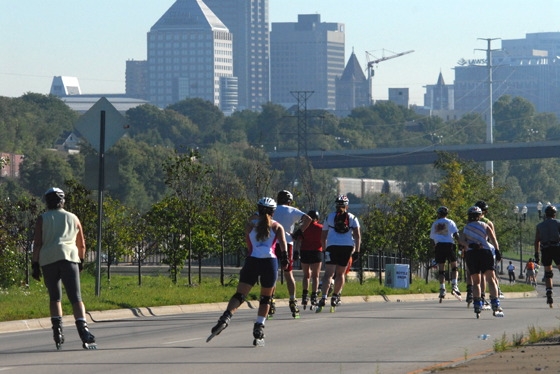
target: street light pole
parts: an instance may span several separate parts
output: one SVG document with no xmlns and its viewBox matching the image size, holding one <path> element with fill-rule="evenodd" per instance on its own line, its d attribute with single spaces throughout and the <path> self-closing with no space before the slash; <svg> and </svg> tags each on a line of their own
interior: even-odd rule
<svg viewBox="0 0 560 374">
<path fill-rule="evenodd" d="M 525 222 L 527 215 L 528 208 L 525 206 L 522 207 L 521 211 L 520 211 L 518 206 L 515 206 L 514 211 L 515 216 L 516 214 L 516 220 L 519 224 L 519 241 L 520 263 L 520 272 L 518 278 L 520 279 L 524 279 L 523 272 L 523 263 L 522 240 L 522 232 L 523 222 Z"/>
</svg>

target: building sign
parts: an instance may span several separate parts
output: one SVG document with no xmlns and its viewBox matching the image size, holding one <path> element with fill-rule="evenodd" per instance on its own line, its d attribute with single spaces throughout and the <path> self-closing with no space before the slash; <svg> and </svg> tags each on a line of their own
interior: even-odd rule
<svg viewBox="0 0 560 374">
<path fill-rule="evenodd" d="M 467 66 L 465 65 L 473 66 L 486 65 L 487 63 L 487 59 L 471 59 L 467 60 L 463 58 L 462 58 L 458 60 L 457 63 L 460 66 Z"/>
</svg>

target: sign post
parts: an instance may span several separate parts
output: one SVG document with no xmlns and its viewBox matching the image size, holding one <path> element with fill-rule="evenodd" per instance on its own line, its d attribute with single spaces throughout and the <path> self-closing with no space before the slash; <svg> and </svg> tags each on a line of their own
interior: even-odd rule
<svg viewBox="0 0 560 374">
<path fill-rule="evenodd" d="M 101 260 L 103 209 L 103 196 L 105 185 L 105 149 L 109 148 L 119 140 L 125 132 L 125 119 L 105 97 L 103 97 L 90 108 L 78 121 L 75 127 L 84 138 L 98 151 L 99 157 L 98 198 L 98 219 L 97 242 L 96 265 L 96 288 L 95 292 L 96 296 L 100 295 L 101 285 Z M 97 123 L 99 123 L 99 129 L 97 129 Z M 107 128 L 107 121 L 109 125 Z"/>
</svg>

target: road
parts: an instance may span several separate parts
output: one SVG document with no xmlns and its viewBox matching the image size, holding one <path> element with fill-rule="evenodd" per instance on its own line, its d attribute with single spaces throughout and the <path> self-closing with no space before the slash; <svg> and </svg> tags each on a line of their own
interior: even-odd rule
<svg viewBox="0 0 560 374">
<path fill-rule="evenodd" d="M 229 327 L 209 343 L 205 342 L 211 328 L 221 313 L 217 305 L 202 312 L 144 317 L 130 317 L 93 323 L 89 326 L 99 342 L 99 350 L 87 351 L 82 349 L 74 326 L 67 325 L 65 330 L 66 342 L 61 351 L 56 351 L 49 328 L 0 334 L 0 373 L 39 373 L 43 374 L 80 373 L 193 373 L 215 374 L 230 373 L 397 373 L 422 372 L 431 367 L 459 362 L 492 350 L 495 339 L 500 339 L 504 333 L 510 342 L 515 335 L 528 335 L 528 328 L 533 327 L 548 330 L 558 327 L 558 311 L 547 307 L 542 297 L 503 299 L 505 318 L 495 318 L 486 310 L 477 321 L 472 309 L 466 309 L 466 303 L 447 298 L 441 305 L 436 300 L 375 302 L 350 297 L 334 313 L 302 311 L 302 318 L 293 320 L 286 305 L 280 305 L 277 315 L 266 323 L 266 347 L 252 347 L 252 325 L 257 312 L 244 307 L 236 313 Z M 486 340 L 480 339 L 484 334 L 489 336 Z"/>
</svg>

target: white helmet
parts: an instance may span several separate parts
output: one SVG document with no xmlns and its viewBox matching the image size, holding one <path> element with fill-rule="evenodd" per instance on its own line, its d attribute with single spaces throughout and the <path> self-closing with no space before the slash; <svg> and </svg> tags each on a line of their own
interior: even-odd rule
<svg viewBox="0 0 560 374">
<path fill-rule="evenodd" d="M 276 209 L 277 205 L 275 200 L 269 197 L 263 197 L 258 201 L 257 205 L 260 206 L 274 210 Z"/>
</svg>

